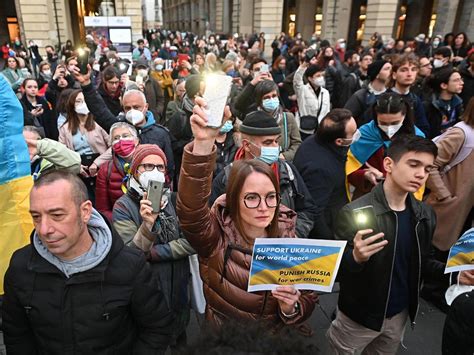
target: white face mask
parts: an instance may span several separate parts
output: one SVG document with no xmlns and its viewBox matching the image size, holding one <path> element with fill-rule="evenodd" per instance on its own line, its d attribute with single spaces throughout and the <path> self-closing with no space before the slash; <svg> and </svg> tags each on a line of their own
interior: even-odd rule
<svg viewBox="0 0 474 355">
<path fill-rule="evenodd" d="M 325 87 L 325 78 L 321 76 L 322 77 L 318 77 L 314 79 L 311 79 L 311 82 L 316 86 L 321 87 Z"/>
<path fill-rule="evenodd" d="M 148 74 L 148 70 L 146 69 L 140 69 L 138 70 L 137 71 L 137 75 L 143 77 L 143 78 L 147 76 Z"/>
<path fill-rule="evenodd" d="M 435 68 L 439 68 L 443 66 L 443 64 L 444 64 L 442 60 L 438 59 L 434 59 L 433 63 L 433 67 Z"/>
<path fill-rule="evenodd" d="M 126 120 L 130 123 L 135 126 L 136 125 L 143 121 L 144 117 L 144 116 L 143 112 L 135 109 L 132 109 L 126 113 Z"/>
<path fill-rule="evenodd" d="M 75 110 L 77 114 L 85 115 L 89 114 L 90 111 L 89 110 L 86 103 L 84 102 L 75 106 Z"/>
<path fill-rule="evenodd" d="M 346 143 L 342 145 L 347 147 L 356 142 L 360 139 L 361 135 L 361 134 L 358 128 L 353 135 L 350 143 Z M 348 140 L 350 139 L 346 139 L 344 140 Z"/>
<path fill-rule="evenodd" d="M 48 76 L 52 74 L 51 70 L 44 70 L 43 73 L 44 75 Z"/>
<path fill-rule="evenodd" d="M 93 70 L 99 72 L 100 70 L 100 64 L 94 64 L 93 66 Z"/>
<path fill-rule="evenodd" d="M 148 187 L 150 181 L 154 181 L 165 182 L 165 176 L 163 172 L 158 171 L 158 170 L 159 169 L 155 168 L 151 171 L 146 171 L 140 174 L 139 178 L 139 182 L 142 188 L 146 190 Z"/>
<path fill-rule="evenodd" d="M 386 133 L 386 135 L 390 138 L 391 138 L 399 131 L 403 124 L 403 121 L 402 123 L 395 125 L 379 125 L 379 128 Z"/>
</svg>

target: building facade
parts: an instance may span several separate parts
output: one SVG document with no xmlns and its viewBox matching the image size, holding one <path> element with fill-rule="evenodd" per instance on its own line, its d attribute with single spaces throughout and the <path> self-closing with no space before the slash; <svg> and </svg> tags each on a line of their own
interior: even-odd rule
<svg viewBox="0 0 474 355">
<path fill-rule="evenodd" d="M 272 0 L 164 0 L 163 9 L 163 26 L 173 30 L 192 31 L 202 35 L 212 33 L 234 33 L 247 34 L 265 32 L 267 40 L 271 40 L 282 31 L 293 35 L 300 31 L 306 40 L 315 35 L 333 42 L 340 38 L 348 39 L 349 45 L 366 44 L 375 31 L 385 38 L 412 38 L 423 32 L 429 36 L 439 34 L 443 35 L 449 32 L 465 31 L 470 39 L 474 39 L 474 0 L 286 0 L 282 1 Z"/>
<path fill-rule="evenodd" d="M 143 22 L 143 29 L 147 30 L 156 28 L 162 26 L 163 22 L 162 13 L 162 0 L 142 0 Z"/>
<path fill-rule="evenodd" d="M 69 38 L 76 46 L 85 40 L 84 16 L 127 16 L 131 18 L 132 38 L 134 42 L 142 37 L 143 18 L 142 13 L 142 0 L 117 0 L 113 1 L 91 0 L 0 0 L 0 39 L 2 43 L 13 40 L 15 36 L 20 37 L 24 43 L 31 39 L 35 41 L 43 54 L 45 45 L 62 46 Z"/>
</svg>

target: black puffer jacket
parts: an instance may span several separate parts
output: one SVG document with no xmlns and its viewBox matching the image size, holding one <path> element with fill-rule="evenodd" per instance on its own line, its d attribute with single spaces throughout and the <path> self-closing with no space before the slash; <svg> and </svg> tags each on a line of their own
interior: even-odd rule
<svg viewBox="0 0 474 355">
<path fill-rule="evenodd" d="M 371 192 L 345 206 L 340 212 L 336 221 L 335 238 L 348 241 L 338 275 L 340 283 L 340 292 L 338 306 L 341 311 L 354 321 L 372 330 L 380 331 L 385 317 L 390 290 L 398 224 L 396 214 L 388 206 L 383 189 L 383 184 L 378 184 Z M 407 199 L 411 211 L 415 234 L 409 268 L 409 315 L 413 325 L 418 311 L 419 293 L 423 277 L 429 276 L 442 277 L 445 265 L 430 258 L 432 247 L 431 241 L 436 224 L 436 217 L 431 207 L 417 200 L 411 193 Z M 375 254 L 365 263 L 357 264 L 352 256 L 353 246 L 353 239 L 358 229 L 354 221 L 352 209 L 372 205 L 376 215 L 378 228 L 384 232 L 384 238 L 389 242 L 381 251 Z"/>
<path fill-rule="evenodd" d="M 89 354 L 163 354 L 168 345 L 171 332 L 172 317 L 142 252 L 125 246 L 120 238 L 114 234 L 110 252 L 100 264 L 90 270 L 75 274 L 68 278 L 58 269 L 38 254 L 32 243 L 14 253 L 8 270 L 5 277 L 5 291 L 2 311 L 5 342 L 9 355 L 46 354 L 50 355 Z"/>
</svg>

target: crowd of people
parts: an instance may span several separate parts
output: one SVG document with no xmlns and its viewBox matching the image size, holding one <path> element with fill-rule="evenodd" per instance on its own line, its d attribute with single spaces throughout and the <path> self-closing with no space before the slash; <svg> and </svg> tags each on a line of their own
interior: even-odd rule
<svg viewBox="0 0 474 355">
<path fill-rule="evenodd" d="M 186 332 L 192 308 L 202 311 L 196 304 L 205 300 L 205 319 L 217 333 L 229 322 L 266 322 L 273 333 L 290 326 L 306 337 L 313 333 L 306 322 L 318 301 L 317 293 L 282 285 L 269 292 L 246 292 L 255 237 L 336 239 L 348 241 L 337 280 L 340 284 L 338 307 L 326 337 L 334 354 L 375 353 L 396 354 L 407 322 L 416 323 L 420 295 L 448 314 L 443 337 L 443 354 L 468 354 L 474 351 L 472 338 L 474 290 L 448 306 L 444 295 L 451 283 L 474 287 L 474 271 L 443 275 L 449 250 L 463 233 L 473 233 L 474 180 L 474 51 L 465 33 L 397 40 L 374 34 L 367 45 L 348 48 L 343 38 L 333 43 L 315 36 L 308 40 L 282 33 L 270 43 L 264 34 L 198 36 L 190 32 L 148 30 L 132 51 L 132 61 L 122 58 L 112 42 L 88 32 L 82 47 L 68 42 L 59 50 L 46 45 L 43 57 L 33 39 L 25 47 L 18 38 L 2 46 L 0 85 L 12 88 L 0 98 L 12 120 L 24 120 L 23 135 L 28 149 L 34 186 L 30 194 L 30 213 L 35 227 L 30 245 L 15 253 L 6 274 L 2 309 L 4 338 L 8 354 L 73 353 L 156 354 L 171 348 L 173 353 L 191 353 Z M 209 73 L 232 77 L 232 85 L 220 128 L 209 128 L 204 94 Z M 352 210 L 369 205 L 374 209 L 380 231 L 358 229 Z M 163 181 L 161 203 L 157 211 L 150 199 L 150 181 Z"/>
</svg>

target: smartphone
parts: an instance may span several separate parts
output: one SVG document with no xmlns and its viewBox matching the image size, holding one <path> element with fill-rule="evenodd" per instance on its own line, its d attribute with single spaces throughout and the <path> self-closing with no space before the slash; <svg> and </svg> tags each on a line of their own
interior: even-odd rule
<svg viewBox="0 0 474 355">
<path fill-rule="evenodd" d="M 155 213 L 159 212 L 161 209 L 161 202 L 163 191 L 163 187 L 164 181 L 162 181 L 150 180 L 148 186 L 147 193 L 147 197 L 149 201 L 151 201 L 154 214 Z"/>
<path fill-rule="evenodd" d="M 140 75 L 136 75 L 135 81 L 137 85 L 143 85 L 143 77 Z"/>
<path fill-rule="evenodd" d="M 358 230 L 371 229 L 374 231 L 372 233 L 364 236 L 363 239 L 367 239 L 367 238 L 376 234 L 380 232 L 379 227 L 378 229 L 377 221 L 374 209 L 372 205 L 361 207 L 353 210 L 352 212 L 354 216 L 355 222 L 357 226 Z M 383 237 L 378 240 L 373 243 L 375 243 L 383 240 Z"/>
<path fill-rule="evenodd" d="M 268 64 L 264 64 L 260 67 L 260 71 L 258 72 L 262 73 L 266 73 L 264 72 L 268 73 L 269 72 L 269 68 Z"/>
<path fill-rule="evenodd" d="M 89 60 L 89 56 L 87 51 L 83 49 L 79 49 L 78 52 L 77 60 L 79 69 L 81 74 L 87 74 L 88 70 L 87 69 L 88 62 Z"/>
<path fill-rule="evenodd" d="M 221 127 L 224 111 L 231 88 L 232 84 L 232 77 L 226 75 L 214 74 L 210 74 L 206 76 L 205 85 L 205 91 L 203 97 L 207 104 L 208 127 L 216 128 Z"/>
<path fill-rule="evenodd" d="M 305 56 L 305 62 L 307 62 L 308 62 L 308 64 L 315 55 L 315 51 L 312 49 L 310 49 L 306 51 Z"/>
<path fill-rule="evenodd" d="M 43 105 L 41 104 L 37 104 L 36 103 L 35 108 L 40 109 L 41 109 Z"/>
</svg>

